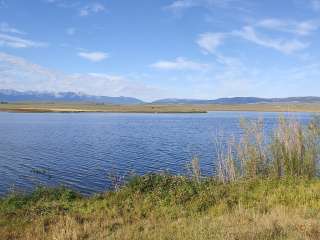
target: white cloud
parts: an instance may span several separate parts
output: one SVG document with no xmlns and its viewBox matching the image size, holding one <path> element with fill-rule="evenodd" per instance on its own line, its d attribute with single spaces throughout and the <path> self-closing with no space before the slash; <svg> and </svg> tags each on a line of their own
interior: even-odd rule
<svg viewBox="0 0 320 240">
<path fill-rule="evenodd" d="M 10 26 L 9 25 L 9 24 L 5 22 L 1 22 L 0 25 L 0 32 L 8 33 L 17 34 L 25 34 L 24 32 Z"/>
<path fill-rule="evenodd" d="M 106 6 L 99 2 L 89 1 L 85 1 L 90 3 L 84 5 L 84 1 L 80 1 L 62 0 L 42 0 L 50 4 L 52 4 L 58 7 L 68 9 L 72 9 L 77 11 L 78 15 L 82 17 L 87 16 L 101 12 L 107 11 L 106 10 Z"/>
<path fill-rule="evenodd" d="M 320 22 L 318 21 L 311 21 L 313 20 L 299 22 L 291 20 L 283 20 L 272 18 L 268 18 L 270 19 L 264 19 L 260 21 L 256 24 L 256 26 L 272 30 L 285 32 L 294 34 L 304 36 L 308 35 L 317 30 L 320 26 Z"/>
<path fill-rule="evenodd" d="M 97 62 L 105 60 L 107 57 L 108 59 L 108 54 L 104 52 L 79 52 L 78 55 L 79 56 L 83 58 L 93 62 Z"/>
<path fill-rule="evenodd" d="M 13 89 L 21 91 L 39 91 L 62 92 L 68 91 L 77 92 L 82 92 L 88 94 L 103 96 L 122 96 L 137 97 L 148 100 L 152 99 L 156 96 L 161 96 L 164 92 L 160 89 L 130 80 L 123 76 L 112 75 L 99 73 L 94 73 L 80 74 L 76 73 L 72 74 L 66 74 L 62 72 L 55 71 L 30 62 L 23 58 L 18 57 L 1 52 L 0 53 L 0 89 Z"/>
<path fill-rule="evenodd" d="M 238 36 L 255 44 L 270 48 L 272 48 L 286 54 L 288 54 L 307 48 L 309 45 L 309 43 L 303 42 L 296 39 L 289 39 L 291 40 L 283 39 L 268 38 L 267 36 L 258 35 L 253 27 L 249 26 L 245 26 L 242 30 L 233 32 L 233 35 Z"/>
<path fill-rule="evenodd" d="M 259 71 L 253 66 L 247 67 L 240 59 L 231 57 L 225 56 L 221 54 L 216 54 L 217 62 L 219 63 L 219 67 L 217 66 L 215 71 L 212 74 L 212 79 L 216 80 L 212 88 L 212 94 L 218 97 L 224 97 L 247 96 L 252 95 L 252 93 L 259 88 L 259 82 L 262 81 L 262 77 L 259 75 Z"/>
<path fill-rule="evenodd" d="M 197 43 L 202 49 L 203 50 L 208 53 L 214 53 L 216 48 L 221 45 L 226 35 L 225 33 L 212 33 L 208 32 L 210 33 L 205 33 L 198 36 Z"/>
<path fill-rule="evenodd" d="M 227 7 L 231 6 L 237 2 L 240 2 L 237 0 L 175 0 L 170 4 L 165 7 L 165 9 L 170 10 L 174 12 L 180 11 L 186 9 L 194 7 L 201 7 L 210 8 L 221 7 L 219 8 Z"/>
<path fill-rule="evenodd" d="M 210 67 L 205 70 L 207 71 L 197 71 L 183 72 L 175 76 L 171 75 L 166 78 L 167 81 L 174 83 L 171 89 L 172 91 L 170 97 L 177 98 L 175 97 L 186 98 L 194 98 L 211 99 L 219 97 L 246 96 L 250 95 L 255 92 L 261 79 L 261 76 L 254 66 L 246 67 L 244 63 L 239 60 L 241 59 L 226 57 L 216 52 L 217 62 L 210 62 Z M 178 88 L 173 86 L 177 84 Z"/>
<path fill-rule="evenodd" d="M 178 58 L 177 58 L 173 61 L 159 61 L 151 65 L 151 67 L 158 69 L 165 70 L 191 70 L 196 71 L 208 69 L 209 65 L 207 64 L 191 61 L 180 57 Z"/>
<path fill-rule="evenodd" d="M 67 28 L 66 30 L 66 34 L 70 36 L 71 36 L 75 35 L 76 31 L 76 29 L 71 27 L 72 28 Z"/>
<path fill-rule="evenodd" d="M 197 43 L 205 53 L 215 54 L 218 47 L 223 43 L 226 38 L 236 37 L 244 39 L 252 43 L 279 51 L 286 54 L 290 54 L 304 49 L 308 47 L 309 43 L 305 38 L 320 28 L 320 21 L 310 20 L 300 22 L 292 20 L 284 20 L 272 18 L 269 18 L 258 21 L 254 24 L 245 26 L 238 30 L 223 33 L 219 32 L 209 32 L 201 34 L 196 41 Z M 279 34 L 279 37 L 278 37 L 274 34 Z"/>
<path fill-rule="evenodd" d="M 318 20 L 317 22 L 313 21 L 306 21 L 296 24 L 296 27 L 292 32 L 296 33 L 300 35 L 308 35 L 315 31 L 319 29 L 320 25 L 320 23 Z"/>
<path fill-rule="evenodd" d="M 78 9 L 81 4 L 82 3 L 78 1 L 62 0 L 43 0 L 49 4 L 53 4 L 58 7 L 69 9 Z"/>
<path fill-rule="evenodd" d="M 166 9 L 175 11 L 184 9 L 196 6 L 196 1 L 192 0 L 177 0 L 175 1 L 169 5 L 165 7 Z"/>
<path fill-rule="evenodd" d="M 48 45 L 47 43 L 37 42 L 31 40 L 13 36 L 1 33 L 0 34 L 0 47 L 2 46 L 14 48 L 22 48 L 41 47 L 45 47 Z"/>
<path fill-rule="evenodd" d="M 11 26 L 8 23 L 4 22 L 0 22 L 0 47 L 22 48 L 40 47 L 44 47 L 48 45 L 47 43 L 33 41 L 33 40 L 23 38 L 20 36 L 18 37 L 17 35 L 25 35 L 26 33 Z"/>
<path fill-rule="evenodd" d="M 105 6 L 103 4 L 99 3 L 92 3 L 94 4 L 90 4 L 85 6 L 80 9 L 79 14 L 81 16 L 86 16 L 96 13 L 102 12 L 106 10 Z"/>
</svg>

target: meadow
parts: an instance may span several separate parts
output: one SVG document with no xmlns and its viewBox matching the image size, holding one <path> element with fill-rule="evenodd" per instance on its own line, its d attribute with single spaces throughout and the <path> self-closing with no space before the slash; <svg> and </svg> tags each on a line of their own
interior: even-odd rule
<svg viewBox="0 0 320 240">
<path fill-rule="evenodd" d="M 166 173 L 132 177 L 122 184 L 115 184 L 113 190 L 88 197 L 83 196 L 71 190 L 62 187 L 52 188 L 40 187 L 32 193 L 14 192 L 0 199 L 0 236 L 4 239 L 50 239 L 54 240 L 71 239 L 228 239 L 236 240 L 259 239 L 320 239 L 320 181 L 318 177 L 318 169 L 320 130 L 320 121 L 316 117 L 307 126 L 303 126 L 297 121 L 280 118 L 278 126 L 267 141 L 264 134 L 263 120 L 248 121 L 242 120 L 243 135 L 239 141 L 230 140 L 227 144 L 223 145 L 217 141 L 219 153 L 216 176 L 208 177 L 202 176 L 199 160 L 195 157 L 190 164 L 191 175 L 173 176 Z"/>
</svg>

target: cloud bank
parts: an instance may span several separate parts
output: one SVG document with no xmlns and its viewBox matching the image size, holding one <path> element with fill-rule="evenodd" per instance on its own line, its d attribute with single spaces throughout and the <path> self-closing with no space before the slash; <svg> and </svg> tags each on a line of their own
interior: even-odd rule
<svg viewBox="0 0 320 240">
<path fill-rule="evenodd" d="M 111 75 L 103 73 L 93 73 L 81 74 L 77 73 L 71 74 L 67 74 L 49 69 L 30 62 L 22 58 L 0 52 L 0 89 L 13 89 L 23 91 L 27 91 L 31 90 L 38 91 L 61 92 L 70 91 L 87 93 L 88 94 L 104 96 L 119 96 L 138 97 L 146 100 L 153 99 L 154 95 L 160 96 L 165 93 L 163 90 L 127 79 L 126 77 L 122 76 Z"/>
</svg>

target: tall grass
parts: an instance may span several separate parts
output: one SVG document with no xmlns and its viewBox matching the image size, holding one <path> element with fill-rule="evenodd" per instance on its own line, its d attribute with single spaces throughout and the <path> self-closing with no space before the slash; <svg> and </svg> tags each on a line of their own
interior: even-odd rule
<svg viewBox="0 0 320 240">
<path fill-rule="evenodd" d="M 320 128 L 319 119 L 315 118 L 306 125 L 303 125 L 297 120 L 280 117 L 278 122 L 278 126 L 273 130 L 272 134 L 267 135 L 265 132 L 265 125 L 263 119 L 255 120 L 242 120 L 240 124 L 243 131 L 241 138 L 237 142 L 234 140 L 229 141 L 226 147 L 221 144 L 218 153 L 218 178 L 223 182 L 234 181 L 241 178 L 250 179 L 262 178 L 266 177 L 270 178 L 299 177 L 312 178 L 317 175 L 320 145 Z"/>
<path fill-rule="evenodd" d="M 218 154 L 218 182 L 216 178 L 205 178 L 201 176 L 199 159 L 195 157 L 191 162 L 192 178 L 185 176 L 173 176 L 165 174 L 154 174 L 132 177 L 125 186 L 117 187 L 112 191 L 89 197 L 85 197 L 65 188 L 52 189 L 40 188 L 29 194 L 13 194 L 0 199 L 0 240 L 33 240 L 40 239 L 56 240 L 101 239 L 170 239 L 185 240 L 191 239 L 243 240 L 254 239 L 260 240 L 289 239 L 295 240 L 302 239 L 315 240 L 320 239 L 320 181 L 313 179 L 317 174 L 319 151 L 320 126 L 318 120 L 313 120 L 307 125 L 301 125 L 298 121 L 281 118 L 278 125 L 270 135 L 265 133 L 264 120 L 250 121 L 241 120 L 243 133 L 239 141 L 232 137 L 226 145 L 217 140 Z M 119 179 L 111 175 L 111 180 L 118 186 Z"/>
<path fill-rule="evenodd" d="M 175 239 L 179 240 L 206 239 L 229 240 L 266 240 L 283 239 L 298 240 L 302 239 L 315 240 L 320 239 L 320 182 L 315 180 L 295 179 L 258 179 L 251 181 L 238 181 L 222 184 L 214 180 L 197 182 L 187 177 L 180 176 L 158 175 L 154 174 L 133 178 L 126 186 L 114 191 L 89 197 L 83 197 L 67 189 L 49 189 L 41 188 L 32 193 L 25 195 L 15 194 L 0 199 L 0 240 L 59 240 L 134 239 Z"/>
</svg>

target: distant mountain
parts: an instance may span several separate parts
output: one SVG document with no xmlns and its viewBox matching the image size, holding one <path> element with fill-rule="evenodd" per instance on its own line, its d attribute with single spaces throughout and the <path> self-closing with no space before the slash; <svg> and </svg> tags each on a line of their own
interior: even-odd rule
<svg viewBox="0 0 320 240">
<path fill-rule="evenodd" d="M 99 96 L 87 95 L 82 93 L 68 92 L 53 93 L 49 92 L 26 91 L 24 92 L 12 90 L 4 89 L 0 91 L 0 102 L 84 102 L 93 103 L 116 104 L 124 105 L 129 104 L 140 104 L 144 102 L 136 98 L 126 97 L 117 97 Z"/>
<path fill-rule="evenodd" d="M 2 91 L 0 88 L 0 102 L 77 102 L 112 104 L 122 105 L 141 104 L 146 103 L 136 98 L 128 97 L 118 97 L 98 96 L 83 94 L 84 93 L 66 92 L 55 93 L 49 92 L 25 91 L 20 91 L 4 89 Z M 310 97 L 300 97 L 278 98 L 268 98 L 246 97 L 242 97 L 222 98 L 210 100 L 194 99 L 178 99 L 174 98 L 166 99 L 162 99 L 151 102 L 151 104 L 197 104 L 246 104 L 269 103 L 320 103 L 320 97 L 308 96 Z"/>
<path fill-rule="evenodd" d="M 268 98 L 246 97 L 241 97 L 225 98 L 221 98 L 213 100 L 208 100 L 188 99 L 163 99 L 157 100 L 151 103 L 158 104 L 247 104 L 268 103 L 317 103 L 315 102 L 320 103 L 320 97 L 315 97 L 312 96 L 308 97 L 300 97 L 278 98 Z"/>
</svg>

